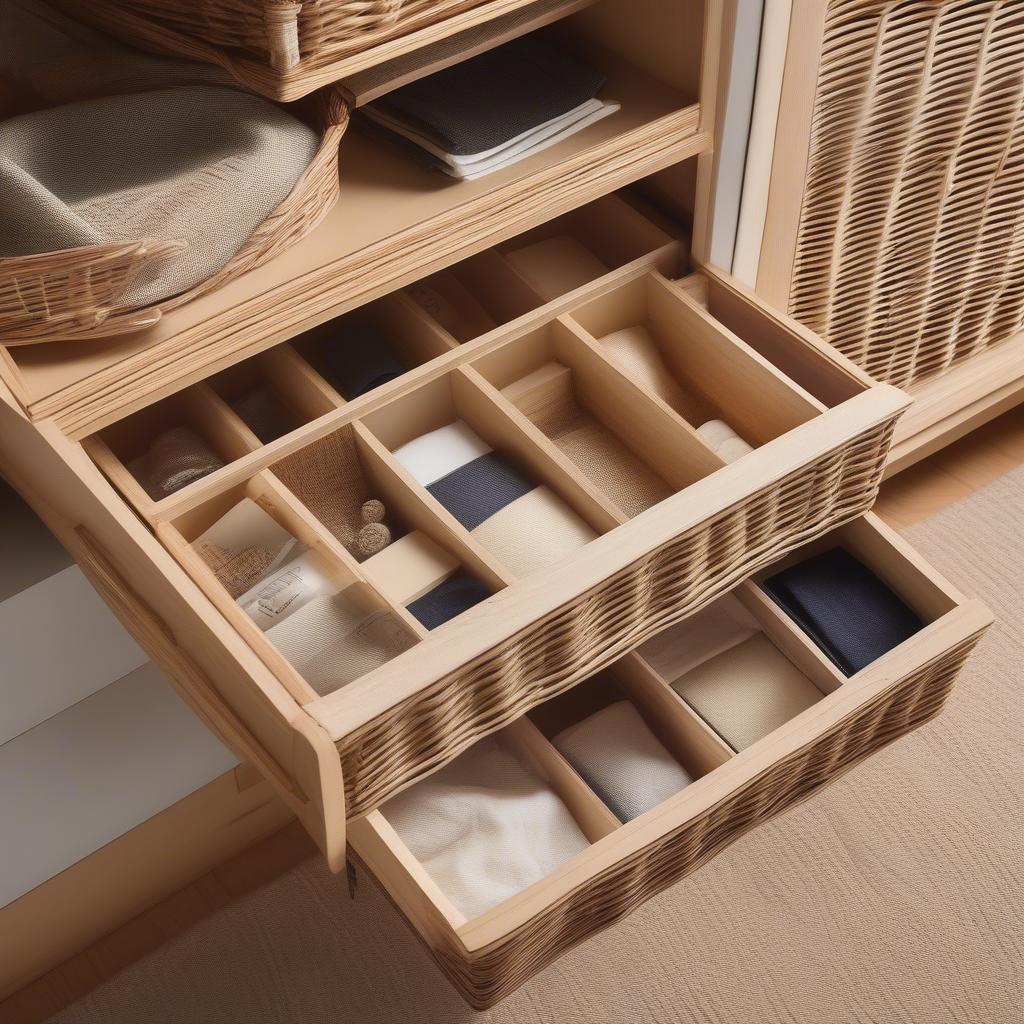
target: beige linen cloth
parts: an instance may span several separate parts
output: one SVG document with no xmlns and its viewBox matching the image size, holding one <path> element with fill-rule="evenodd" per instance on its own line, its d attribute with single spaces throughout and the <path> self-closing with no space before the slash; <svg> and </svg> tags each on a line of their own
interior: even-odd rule
<svg viewBox="0 0 1024 1024">
<path fill-rule="evenodd" d="M 185 291 L 215 275 L 291 192 L 318 149 L 319 137 L 309 127 L 262 98 L 206 81 L 220 75 L 129 51 L 28 0 L 0 0 L 0 74 L 38 91 L 46 100 L 63 104 L 15 117 L 0 124 L 0 257 L 17 257 L 95 245 L 151 239 L 182 242 L 182 252 L 137 276 L 123 296 L 124 307 L 146 306 Z"/>
</svg>

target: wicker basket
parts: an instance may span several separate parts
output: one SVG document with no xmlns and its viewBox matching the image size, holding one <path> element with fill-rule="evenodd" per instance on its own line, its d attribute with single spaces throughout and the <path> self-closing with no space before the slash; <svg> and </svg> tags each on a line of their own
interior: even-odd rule
<svg viewBox="0 0 1024 1024">
<path fill-rule="evenodd" d="M 58 0 L 67 12 L 145 47 L 223 65 L 247 85 L 277 99 L 294 99 L 326 80 L 322 77 L 313 83 L 309 81 L 319 70 L 366 50 L 490 3 L 495 0 L 307 0 L 301 3 L 284 0 L 64 0 Z M 505 0 L 495 5 L 504 12 L 514 5 Z"/>
<path fill-rule="evenodd" d="M 0 260 L 0 336 L 6 346 L 56 341 L 88 340 L 132 332 L 156 324 L 164 312 L 215 289 L 278 255 L 317 226 L 339 197 L 338 161 L 340 141 L 348 125 L 349 109 L 339 93 L 329 89 L 309 101 L 310 122 L 323 132 L 320 147 L 287 199 L 276 208 L 221 270 L 194 288 L 155 305 L 139 309 L 124 308 L 121 298 L 139 273 L 179 252 L 181 243 L 146 239 L 133 242 L 93 246 Z"/>
</svg>

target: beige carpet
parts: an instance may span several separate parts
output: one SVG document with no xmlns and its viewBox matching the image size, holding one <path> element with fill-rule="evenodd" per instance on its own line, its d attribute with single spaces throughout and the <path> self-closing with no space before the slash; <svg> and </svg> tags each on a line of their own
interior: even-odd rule
<svg viewBox="0 0 1024 1024">
<path fill-rule="evenodd" d="M 475 1016 L 451 990 L 392 908 L 363 877 L 353 904 L 344 885 L 313 860 L 193 927 L 53 1019 L 62 1024 L 296 1024 L 385 1022 L 444 1024 L 476 1018 L 483 1024 L 613 1024 L 1018 1024 L 1022 1020 L 1024 723 L 1021 684 L 1024 553 L 1024 470 L 1019 470 L 908 533 L 912 542 L 963 589 L 986 599 L 1001 621 L 990 631 L 941 718 L 855 769 L 827 791 L 746 837 L 693 876 L 616 926 L 585 943 L 497 1008 Z"/>
</svg>

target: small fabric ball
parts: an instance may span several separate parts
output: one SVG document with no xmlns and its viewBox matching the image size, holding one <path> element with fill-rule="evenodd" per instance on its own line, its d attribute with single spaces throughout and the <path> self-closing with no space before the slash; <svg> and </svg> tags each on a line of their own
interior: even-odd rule
<svg viewBox="0 0 1024 1024">
<path fill-rule="evenodd" d="M 391 543 L 391 533 L 387 526 L 381 523 L 369 523 L 361 528 L 356 537 L 356 546 L 359 554 L 365 557 L 369 557 L 381 551 Z"/>
<path fill-rule="evenodd" d="M 361 510 L 362 519 L 366 524 L 382 523 L 385 517 L 386 511 L 383 502 L 377 499 L 370 499 L 363 503 Z"/>
</svg>

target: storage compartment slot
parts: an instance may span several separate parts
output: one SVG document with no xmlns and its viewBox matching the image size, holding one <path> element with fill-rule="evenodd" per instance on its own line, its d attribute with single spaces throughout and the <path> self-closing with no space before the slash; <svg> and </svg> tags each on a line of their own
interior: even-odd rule
<svg viewBox="0 0 1024 1024">
<path fill-rule="evenodd" d="M 825 408 L 700 308 L 690 295 L 655 274 L 628 283 L 573 310 L 572 318 L 596 340 L 611 360 L 651 390 L 702 433 L 714 449 L 731 440 L 720 452 L 727 462 L 778 437 L 817 415 Z M 705 427 L 710 421 L 720 421 L 727 429 Z"/>
<path fill-rule="evenodd" d="M 210 379 L 209 384 L 250 431 L 252 445 L 257 446 L 267 444 L 337 408 L 336 396 L 332 388 L 289 345 L 282 345 L 228 369 Z"/>
<path fill-rule="evenodd" d="M 519 277 L 497 250 L 490 249 L 427 277 L 405 289 L 405 295 L 457 342 L 466 343 L 539 307 L 543 303 Z"/>
<path fill-rule="evenodd" d="M 540 300 L 547 302 L 577 290 L 613 271 L 646 257 L 653 257 L 658 268 L 668 275 L 674 273 L 683 261 L 682 246 L 672 237 L 645 217 L 621 197 L 613 194 L 548 222 L 500 245 L 498 249 L 512 270 Z"/>
<path fill-rule="evenodd" d="M 841 685 L 842 679 L 819 660 L 804 657 L 800 645 L 791 643 L 793 624 L 766 613 L 760 603 L 744 599 L 744 586 L 637 648 L 635 657 L 670 687 L 674 694 L 735 751 L 746 749 L 815 704 Z M 798 657 L 787 656 L 795 650 Z"/>
<path fill-rule="evenodd" d="M 364 426 L 382 444 L 381 458 L 416 497 L 421 506 L 451 531 L 490 553 L 490 562 L 505 581 L 528 574 L 578 549 L 617 522 L 542 449 L 484 392 L 472 371 L 457 369 L 424 385 L 365 416 Z"/>
<path fill-rule="evenodd" d="M 144 409 L 107 428 L 86 443 L 90 454 L 105 473 L 140 508 L 148 511 L 157 503 L 176 494 L 260 447 L 259 441 L 217 393 L 206 384 L 199 384 Z"/>
<path fill-rule="evenodd" d="M 557 321 L 474 362 L 474 367 L 574 466 L 606 500 L 620 523 L 721 467 L 722 462 L 710 454 L 689 425 L 660 404 L 614 366 L 568 322 Z"/>
<path fill-rule="evenodd" d="M 336 679 L 344 686 L 353 679 L 329 674 L 335 669 L 317 663 L 315 645 L 342 641 L 329 631 L 349 627 L 358 640 L 338 649 L 339 665 L 346 654 L 351 661 L 343 670 L 363 674 L 352 666 L 364 666 L 367 671 L 412 645 L 427 632 L 399 605 L 392 604 L 364 578 L 356 562 L 274 475 L 266 471 L 174 521 L 157 525 L 158 535 L 197 580 L 225 616 L 302 704 L 338 687 L 327 683 Z"/>
<path fill-rule="evenodd" d="M 331 388 L 336 404 L 341 405 L 370 393 L 380 386 L 448 351 L 455 345 L 455 341 L 403 293 L 394 293 L 353 311 L 329 321 L 295 338 L 291 343 L 299 354 L 315 369 Z"/>
</svg>

